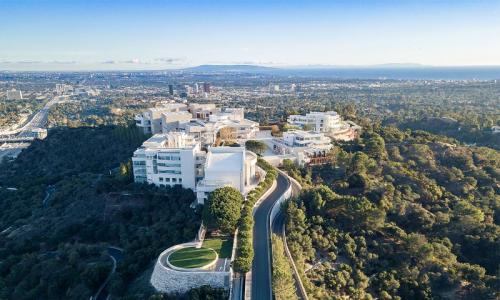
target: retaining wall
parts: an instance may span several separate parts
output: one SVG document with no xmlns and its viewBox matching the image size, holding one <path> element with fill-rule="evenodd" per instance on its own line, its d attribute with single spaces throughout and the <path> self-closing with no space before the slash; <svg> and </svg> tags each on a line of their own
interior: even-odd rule
<svg viewBox="0 0 500 300">
<path fill-rule="evenodd" d="M 169 293 L 175 292 L 184 293 L 193 288 L 197 288 L 205 285 L 209 285 L 213 287 L 228 288 L 230 287 L 231 277 L 231 272 L 210 271 L 197 269 L 197 270 L 184 269 L 184 270 L 177 268 L 175 270 L 169 267 L 165 261 L 170 253 L 185 246 L 192 246 L 190 242 L 186 244 L 173 246 L 161 253 L 157 260 L 151 277 L 150 282 L 155 289 L 162 292 Z"/>
</svg>

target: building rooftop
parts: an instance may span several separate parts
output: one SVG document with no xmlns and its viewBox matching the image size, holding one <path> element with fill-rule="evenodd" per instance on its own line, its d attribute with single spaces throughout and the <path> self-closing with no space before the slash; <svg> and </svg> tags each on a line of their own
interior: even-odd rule
<svg viewBox="0 0 500 300">
<path fill-rule="evenodd" d="M 215 171 L 217 172 L 224 171 L 230 172 L 233 171 L 241 172 L 243 165 L 245 147 L 211 147 L 207 156 L 206 172 Z"/>
<path fill-rule="evenodd" d="M 190 148 L 196 145 L 196 143 L 193 137 L 182 132 L 171 132 L 167 134 L 156 134 L 154 135 L 143 143 L 142 147 L 147 149 L 170 148 Z"/>
</svg>

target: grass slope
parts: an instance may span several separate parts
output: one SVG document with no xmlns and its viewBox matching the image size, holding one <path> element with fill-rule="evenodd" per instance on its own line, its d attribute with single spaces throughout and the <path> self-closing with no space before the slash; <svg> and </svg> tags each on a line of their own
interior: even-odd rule
<svg viewBox="0 0 500 300">
<path fill-rule="evenodd" d="M 218 254 L 220 259 L 221 258 L 230 258 L 232 253 L 232 249 L 233 239 L 231 238 L 213 238 L 209 239 L 205 239 L 202 246 L 206 248 L 211 248 L 215 250 Z"/>
<path fill-rule="evenodd" d="M 211 249 L 202 247 L 203 248 L 187 247 L 179 250 L 171 254 L 168 259 L 171 264 L 177 267 L 186 268 L 197 268 L 202 267 L 208 264 L 214 260 L 217 256 L 215 251 Z"/>
</svg>

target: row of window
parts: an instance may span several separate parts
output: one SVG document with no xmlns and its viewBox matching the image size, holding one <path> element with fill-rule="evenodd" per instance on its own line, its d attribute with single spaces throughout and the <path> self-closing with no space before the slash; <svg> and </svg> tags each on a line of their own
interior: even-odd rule
<svg viewBox="0 0 500 300">
<path fill-rule="evenodd" d="M 156 164 L 158 165 L 156 166 L 169 167 L 181 167 L 181 164 L 173 163 L 165 163 L 160 162 Z"/>
<path fill-rule="evenodd" d="M 139 168 L 135 168 L 134 170 L 134 174 L 138 174 L 145 175 L 146 173 L 146 169 Z"/>
<path fill-rule="evenodd" d="M 163 155 L 158 155 L 157 159 L 161 160 L 165 160 L 180 161 L 180 156 Z"/>
<path fill-rule="evenodd" d="M 179 170 L 159 170 L 158 173 L 163 174 L 181 174 L 183 173 Z"/>
<path fill-rule="evenodd" d="M 182 182 L 182 178 L 179 178 L 159 177 L 159 181 L 161 182 L 172 183 L 177 183 L 181 184 Z"/>
</svg>

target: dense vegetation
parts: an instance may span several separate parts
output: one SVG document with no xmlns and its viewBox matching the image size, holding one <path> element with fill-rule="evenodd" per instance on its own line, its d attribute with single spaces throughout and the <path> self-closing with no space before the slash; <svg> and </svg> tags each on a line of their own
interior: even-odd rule
<svg viewBox="0 0 500 300">
<path fill-rule="evenodd" d="M 256 140 L 249 140 L 245 142 L 245 148 L 257 154 L 262 154 L 267 148 L 267 146 L 264 142 Z"/>
<path fill-rule="evenodd" d="M 224 234 L 233 234 L 236 229 L 238 220 L 239 220 L 241 213 L 241 207 L 243 203 L 243 197 L 239 191 L 232 187 L 228 186 L 215 189 L 210 193 L 203 207 L 203 223 L 208 229 L 215 230 L 219 230 Z"/>
<path fill-rule="evenodd" d="M 27 118 L 32 114 L 42 108 L 46 100 L 24 99 L 22 100 L 10 100 L 0 101 L 0 129 L 8 130 L 10 126 L 14 126 L 21 123 L 23 117 Z"/>
<path fill-rule="evenodd" d="M 289 261 L 285 254 L 284 245 L 283 240 L 279 237 L 273 233 L 272 238 L 272 245 L 273 249 L 272 254 L 272 285 L 274 298 L 277 300 L 289 300 L 298 299 L 297 297 L 295 285 L 292 273 L 292 269 L 290 265 Z"/>
<path fill-rule="evenodd" d="M 500 226 L 500 152 L 488 148 L 460 146 L 453 139 L 433 135 L 422 131 L 401 131 L 394 127 L 376 127 L 368 129 L 358 141 L 337 147 L 332 156 L 331 164 L 307 169 L 299 169 L 285 162 L 285 169 L 305 187 L 299 198 L 287 206 L 287 226 L 289 246 L 301 270 L 306 287 L 313 299 L 352 297 L 356 299 L 494 299 L 499 297 Z"/>
<path fill-rule="evenodd" d="M 167 247 L 194 238 L 200 223 L 200 214 L 189 207 L 195 198 L 193 192 L 178 187 L 163 189 L 130 183 L 130 170 L 128 162 L 134 150 L 141 144 L 145 137 L 134 128 L 108 126 L 92 128 L 63 128 L 51 130 L 48 137 L 42 141 L 36 141 L 13 162 L 0 165 L 0 262 L 0 299 L 89 299 L 97 290 L 111 270 L 111 260 L 106 254 L 106 248 L 112 245 L 123 249 L 123 256 L 112 279 L 111 289 L 115 296 L 135 296 L 127 291 L 127 286 L 153 264 L 159 253 Z"/>
<path fill-rule="evenodd" d="M 313 111 L 337 110 L 344 118 L 355 121 L 364 126 L 370 126 L 375 122 L 381 122 L 385 125 L 393 125 L 403 129 L 422 129 L 438 134 L 447 135 L 465 143 L 491 147 L 500 150 L 500 135 L 492 133 L 491 126 L 500 126 L 500 81 L 431 81 L 361 80 L 316 80 L 305 79 L 300 93 L 237 99 L 236 103 L 247 108 L 249 117 L 263 123 L 284 121 L 289 114 L 302 114 Z M 301 80 L 294 77 L 291 81 L 297 83 Z"/>
<path fill-rule="evenodd" d="M 51 109 L 48 119 L 50 126 L 59 126 L 78 127 L 83 126 L 116 125 L 125 125 L 132 121 L 134 115 L 148 106 L 125 97 L 112 99 L 104 98 L 80 100 L 71 101 L 59 104 Z"/>
<path fill-rule="evenodd" d="M 243 207 L 241 211 L 241 217 L 238 226 L 238 235 L 236 253 L 236 257 L 233 263 L 233 269 L 237 272 L 245 273 L 250 271 L 254 255 L 252 238 L 253 240 L 253 208 L 255 204 L 270 187 L 271 187 L 277 176 L 277 172 L 271 165 L 259 157 L 258 160 L 257 165 L 266 172 L 265 178 L 258 186 L 248 193 L 247 200 L 243 203 Z"/>
</svg>

